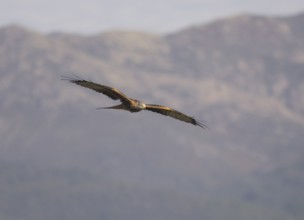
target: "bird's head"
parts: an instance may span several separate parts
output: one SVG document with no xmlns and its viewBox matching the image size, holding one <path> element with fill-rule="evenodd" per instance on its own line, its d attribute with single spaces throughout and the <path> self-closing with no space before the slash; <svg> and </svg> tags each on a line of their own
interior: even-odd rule
<svg viewBox="0 0 304 220">
<path fill-rule="evenodd" d="M 143 109 L 147 108 L 146 107 L 146 104 L 141 102 L 138 102 L 138 108 Z"/>
</svg>

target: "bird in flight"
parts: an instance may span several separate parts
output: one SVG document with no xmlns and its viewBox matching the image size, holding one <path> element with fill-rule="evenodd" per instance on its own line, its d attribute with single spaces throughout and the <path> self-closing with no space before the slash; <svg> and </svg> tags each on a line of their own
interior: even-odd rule
<svg viewBox="0 0 304 220">
<path fill-rule="evenodd" d="M 141 111 L 142 110 L 146 110 L 154 112 L 180 120 L 205 129 L 208 127 L 198 120 L 183 113 L 166 106 L 151 104 L 146 104 L 142 102 L 128 97 L 120 91 L 118 89 L 88 81 L 78 77 L 63 76 L 62 79 L 67 80 L 78 85 L 91 89 L 95 91 L 103 94 L 114 100 L 120 100 L 121 104 L 114 106 L 109 107 L 97 108 L 98 109 L 115 109 L 126 110 L 132 112 L 132 113 Z"/>
</svg>

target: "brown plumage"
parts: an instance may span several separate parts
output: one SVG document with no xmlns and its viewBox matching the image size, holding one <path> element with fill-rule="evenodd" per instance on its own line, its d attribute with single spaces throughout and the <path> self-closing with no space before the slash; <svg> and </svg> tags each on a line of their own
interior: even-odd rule
<svg viewBox="0 0 304 220">
<path fill-rule="evenodd" d="M 195 125 L 199 126 L 204 129 L 208 127 L 196 119 L 169 107 L 165 106 L 158 105 L 152 104 L 146 104 L 137 100 L 128 97 L 120 91 L 118 89 L 88 81 L 85 80 L 78 77 L 71 77 L 63 76 L 62 80 L 67 80 L 78 85 L 91 89 L 95 91 L 103 94 L 114 100 L 120 100 L 121 104 L 115 106 L 100 108 L 97 109 L 117 109 L 126 110 L 132 112 L 138 112 L 142 110 L 147 110 L 161 114 L 167 116 Z"/>
</svg>

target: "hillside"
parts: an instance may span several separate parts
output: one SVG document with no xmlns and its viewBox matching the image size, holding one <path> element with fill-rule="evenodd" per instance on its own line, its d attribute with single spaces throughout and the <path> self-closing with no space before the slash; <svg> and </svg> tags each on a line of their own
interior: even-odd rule
<svg viewBox="0 0 304 220">
<path fill-rule="evenodd" d="M 284 219 L 298 220 L 303 219 L 304 193 L 304 150 L 303 146 L 304 124 L 304 40 L 304 13 L 290 17 L 265 17 L 250 15 L 241 15 L 216 21 L 206 25 L 193 26 L 181 31 L 162 36 L 139 32 L 118 31 L 86 36 L 57 33 L 45 35 L 17 26 L 4 27 L 0 29 L 0 174 L 0 217 L 5 220 L 56 219 L 183 219 L 242 219 L 253 220 Z M 94 110 L 96 107 L 113 105 L 114 101 L 97 93 L 60 80 L 62 75 L 76 75 L 118 88 L 130 96 L 146 102 L 167 105 L 205 121 L 210 129 L 206 130 L 149 112 L 133 114 L 126 112 Z"/>
</svg>

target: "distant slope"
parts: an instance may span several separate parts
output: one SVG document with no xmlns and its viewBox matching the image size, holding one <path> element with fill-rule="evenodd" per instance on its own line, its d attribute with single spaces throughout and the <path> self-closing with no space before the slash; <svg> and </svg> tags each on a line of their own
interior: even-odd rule
<svg viewBox="0 0 304 220">
<path fill-rule="evenodd" d="M 304 216 L 302 208 L 304 203 L 303 146 L 304 122 L 304 13 L 295 16 L 280 18 L 243 15 L 219 20 L 206 25 L 198 25 L 164 36 L 158 36 L 147 33 L 120 31 L 103 33 L 92 36 L 57 34 L 44 35 L 18 26 L 0 28 L 0 174 L 0 216 L 9 220 L 30 219 L 100 219 L 144 219 L 281 219 L 302 220 Z M 95 107 L 111 105 L 116 102 L 101 95 L 61 80 L 61 76 L 73 74 L 118 88 L 132 97 L 151 103 L 165 104 L 206 121 L 211 130 L 204 130 L 149 112 L 133 113 L 115 111 L 96 111 Z"/>
</svg>

